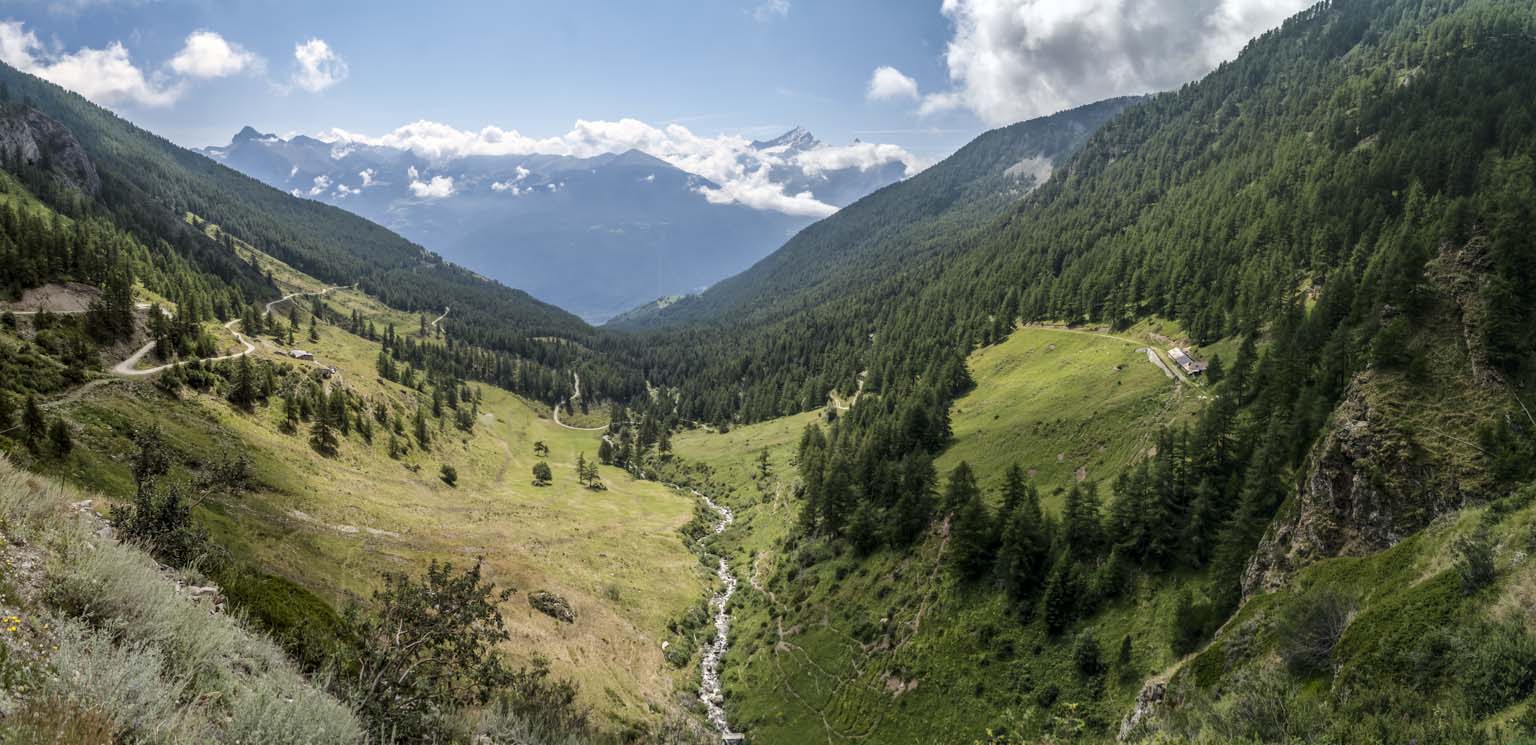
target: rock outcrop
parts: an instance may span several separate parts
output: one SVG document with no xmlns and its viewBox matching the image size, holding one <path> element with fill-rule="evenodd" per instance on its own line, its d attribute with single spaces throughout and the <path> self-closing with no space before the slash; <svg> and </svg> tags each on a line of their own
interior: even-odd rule
<svg viewBox="0 0 1536 745">
<path fill-rule="evenodd" d="M 574 612 L 567 600 L 560 596 L 546 591 L 539 591 L 528 594 L 528 600 L 531 607 L 562 622 L 574 623 Z"/>
<path fill-rule="evenodd" d="M 94 196 L 99 192 L 101 185 L 99 175 L 83 147 L 69 130 L 63 124 L 34 109 L 10 111 L 0 115 L 0 157 L 7 161 L 45 167 L 87 195 Z"/>
<path fill-rule="evenodd" d="M 1167 691 L 1167 684 L 1159 681 L 1148 682 L 1137 695 L 1135 706 L 1122 720 L 1117 733 L 1117 742 L 1125 742 L 1129 740 L 1152 721 L 1159 713 Z"/>
<path fill-rule="evenodd" d="M 1314 446 L 1294 497 L 1271 524 L 1247 566 L 1243 580 L 1244 596 L 1279 588 L 1293 571 L 1322 558 L 1347 555 L 1364 555 L 1390 547 L 1405 536 L 1428 525 L 1436 516 L 1459 506 L 1465 500 L 1454 468 L 1446 468 L 1420 443 L 1414 431 L 1406 425 L 1389 396 L 1378 396 L 1370 372 L 1353 380 L 1343 400 L 1334 411 L 1324 438 Z"/>
</svg>

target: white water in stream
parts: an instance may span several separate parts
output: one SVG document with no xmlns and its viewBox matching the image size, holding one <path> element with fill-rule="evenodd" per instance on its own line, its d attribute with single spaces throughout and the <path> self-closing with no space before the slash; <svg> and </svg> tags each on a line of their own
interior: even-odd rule
<svg viewBox="0 0 1536 745">
<path fill-rule="evenodd" d="M 729 603 L 736 589 L 738 581 L 726 559 L 721 557 L 717 569 L 717 575 L 723 584 L 723 589 L 712 597 L 710 606 L 714 613 L 715 639 L 703 652 L 701 663 L 701 680 L 699 698 L 704 703 L 709 721 L 716 728 L 723 738 L 732 734 L 724 709 L 720 672 L 723 657 L 728 647 L 728 635 L 730 623 Z M 729 508 L 716 504 L 710 498 L 695 490 L 690 491 L 721 516 L 714 528 L 714 534 L 719 535 L 733 522 L 733 514 Z"/>
</svg>

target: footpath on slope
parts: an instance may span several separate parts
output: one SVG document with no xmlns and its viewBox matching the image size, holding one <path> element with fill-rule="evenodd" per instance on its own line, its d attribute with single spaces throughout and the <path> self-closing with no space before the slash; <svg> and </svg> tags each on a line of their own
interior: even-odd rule
<svg viewBox="0 0 1536 745">
<path fill-rule="evenodd" d="M 228 329 L 246 347 L 243 351 L 206 358 L 176 361 L 153 367 L 140 369 L 135 366 L 157 345 L 154 340 L 149 341 L 128 358 L 114 366 L 111 371 L 115 374 L 126 376 L 146 376 L 172 368 L 185 365 L 194 361 L 213 362 L 234 359 L 253 353 L 256 347 L 247 337 L 233 328 L 241 320 L 237 318 L 225 323 L 224 328 Z M 274 306 L 300 296 L 323 295 L 342 287 L 332 286 L 316 291 L 291 293 L 273 301 L 267 303 L 263 312 L 263 317 L 270 316 Z"/>
<path fill-rule="evenodd" d="M 147 376 L 194 362 L 213 362 L 234 359 L 253 353 L 256 348 L 249 338 L 232 328 L 241 321 L 235 318 L 223 325 L 246 347 L 242 351 L 212 357 L 181 360 L 143 369 L 137 368 L 138 363 L 155 347 L 156 342 L 152 340 L 146 343 L 124 360 L 113 366 L 108 372 L 117 377 L 104 377 L 88 381 L 68 392 L 64 396 L 43 404 L 44 408 L 52 408 L 76 401 L 91 390 L 118 381 Z M 323 295 L 344 287 L 333 286 L 314 291 L 300 291 L 291 293 L 266 304 L 263 316 L 270 316 L 273 306 L 300 296 Z M 135 307 L 142 310 L 149 308 L 149 304 L 139 303 Z M 82 313 L 86 311 L 72 311 L 62 311 L 62 313 Z M 25 314 L 34 314 L 39 311 L 30 311 Z"/>
<path fill-rule="evenodd" d="M 583 431 L 600 431 L 607 430 L 609 426 L 587 427 L 580 427 L 567 424 L 561 421 L 559 417 L 560 409 L 568 402 L 573 402 L 581 397 L 579 375 L 573 371 L 573 393 L 569 398 L 553 407 L 552 414 L 553 421 L 560 426 L 570 430 Z"/>
</svg>

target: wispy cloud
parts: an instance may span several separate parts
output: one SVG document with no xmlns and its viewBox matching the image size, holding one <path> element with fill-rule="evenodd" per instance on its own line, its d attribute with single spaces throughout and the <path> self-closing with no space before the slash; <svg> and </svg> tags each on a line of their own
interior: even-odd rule
<svg viewBox="0 0 1536 745">
<path fill-rule="evenodd" d="M 765 0 L 753 9 L 752 14 L 754 19 L 759 22 L 766 22 L 776 19 L 787 17 L 791 8 L 790 0 Z"/>
<path fill-rule="evenodd" d="M 304 90 L 314 93 L 323 91 L 345 80 L 349 74 L 349 68 L 343 58 L 332 49 L 326 41 L 317 37 L 296 45 L 294 53 L 297 66 L 292 79 L 294 85 Z"/>
</svg>

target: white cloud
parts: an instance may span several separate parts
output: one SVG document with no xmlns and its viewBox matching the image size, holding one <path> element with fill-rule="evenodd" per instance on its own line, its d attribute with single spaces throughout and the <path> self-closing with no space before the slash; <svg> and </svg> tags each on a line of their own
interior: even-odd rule
<svg viewBox="0 0 1536 745">
<path fill-rule="evenodd" d="M 766 22 L 778 18 L 786 17 L 790 10 L 791 4 L 789 0 L 765 0 L 752 10 L 753 18 L 759 22 Z"/>
<path fill-rule="evenodd" d="M 492 190 L 498 192 L 509 192 L 514 196 L 519 196 L 531 191 L 531 187 L 525 189 L 518 186 L 515 180 L 494 182 L 490 185 Z"/>
<path fill-rule="evenodd" d="M 310 196 L 317 196 L 325 192 L 331 186 L 331 181 L 329 177 L 325 175 L 319 175 L 314 178 L 312 187 L 306 192 Z"/>
<path fill-rule="evenodd" d="M 919 108 L 924 114 L 965 107 L 989 124 L 1000 125 L 1115 96 L 1171 89 L 1197 78 L 1236 54 L 1250 38 L 1281 23 L 1285 18 L 1311 4 L 1310 0 L 993 0 L 944 0 L 942 10 L 955 28 L 945 56 L 953 89 L 927 95 Z"/>
<path fill-rule="evenodd" d="M 177 73 L 192 78 L 215 78 L 233 75 L 260 66 L 259 58 L 236 44 L 229 42 L 219 34 L 211 31 L 201 30 L 189 34 L 182 49 L 168 63 L 170 68 Z"/>
<path fill-rule="evenodd" d="M 415 175 L 408 186 L 415 197 L 425 199 L 439 199 L 451 196 L 455 193 L 454 177 L 448 176 L 435 176 L 426 182 L 415 180 Z"/>
<path fill-rule="evenodd" d="M 918 87 L 916 81 L 893 67 L 887 66 L 881 66 L 874 71 L 868 85 L 866 97 L 870 100 L 909 99 L 915 100 L 919 98 Z"/>
<path fill-rule="evenodd" d="M 515 181 L 522 181 L 530 175 L 531 171 L 523 166 L 519 165 L 515 167 Z"/>
<path fill-rule="evenodd" d="M 808 176 L 819 176 L 827 172 L 855 168 L 866 171 L 896 162 L 906 164 L 908 175 L 918 167 L 915 161 L 902 147 L 891 144 L 865 143 L 860 142 L 848 146 L 822 147 L 798 153 L 790 160 Z"/>
<path fill-rule="evenodd" d="M 304 90 L 317 93 L 325 90 L 344 80 L 350 74 L 347 64 L 324 40 L 313 38 L 296 46 L 294 54 L 298 66 L 293 77 L 293 83 Z"/>
<path fill-rule="evenodd" d="M 407 174 L 408 178 L 412 181 L 418 180 L 419 176 L 419 172 L 414 165 L 408 167 Z"/>
<path fill-rule="evenodd" d="M 716 204 L 739 203 L 759 209 L 770 209 L 791 215 L 823 218 L 836 212 L 838 208 L 816 199 L 811 191 L 802 191 L 792 194 L 787 193 L 783 186 L 770 180 L 768 168 L 758 168 L 730 181 L 723 182 L 718 189 L 699 188 L 700 193 L 710 202 Z"/>
<path fill-rule="evenodd" d="M 375 170 L 371 168 L 362 171 L 358 174 L 361 181 L 361 188 L 367 188 L 372 185 L 373 185 L 376 174 Z"/>
<path fill-rule="evenodd" d="M 146 106 L 167 106 L 176 101 L 185 89 L 181 83 L 165 80 L 163 75 L 148 76 L 133 63 L 127 50 L 120 42 L 113 42 L 102 49 L 82 48 L 73 52 L 50 52 L 20 21 L 0 21 L 0 60 L 20 70 L 45 79 L 76 92 L 100 104 L 134 103 Z"/>
<path fill-rule="evenodd" d="M 855 166 L 867 169 L 899 162 L 908 176 L 920 169 L 916 158 L 898 146 L 857 143 L 847 146 L 824 146 L 796 153 L 755 150 L 748 139 L 735 134 L 703 137 L 676 123 L 659 128 L 633 118 L 616 121 L 577 121 L 573 129 L 561 136 L 537 138 L 492 126 L 469 132 L 436 122 L 417 121 L 378 137 L 336 129 L 321 132 L 317 138 L 332 143 L 349 143 L 406 150 L 437 164 L 458 157 L 546 154 L 585 157 L 637 149 L 714 183 L 695 187 L 703 196 L 716 203 L 738 203 L 758 209 L 771 209 L 796 215 L 826 216 L 837 208 L 816 199 L 810 191 L 787 191 L 782 177 L 773 176 L 774 169 L 791 170 L 805 177 L 841 167 Z"/>
</svg>

